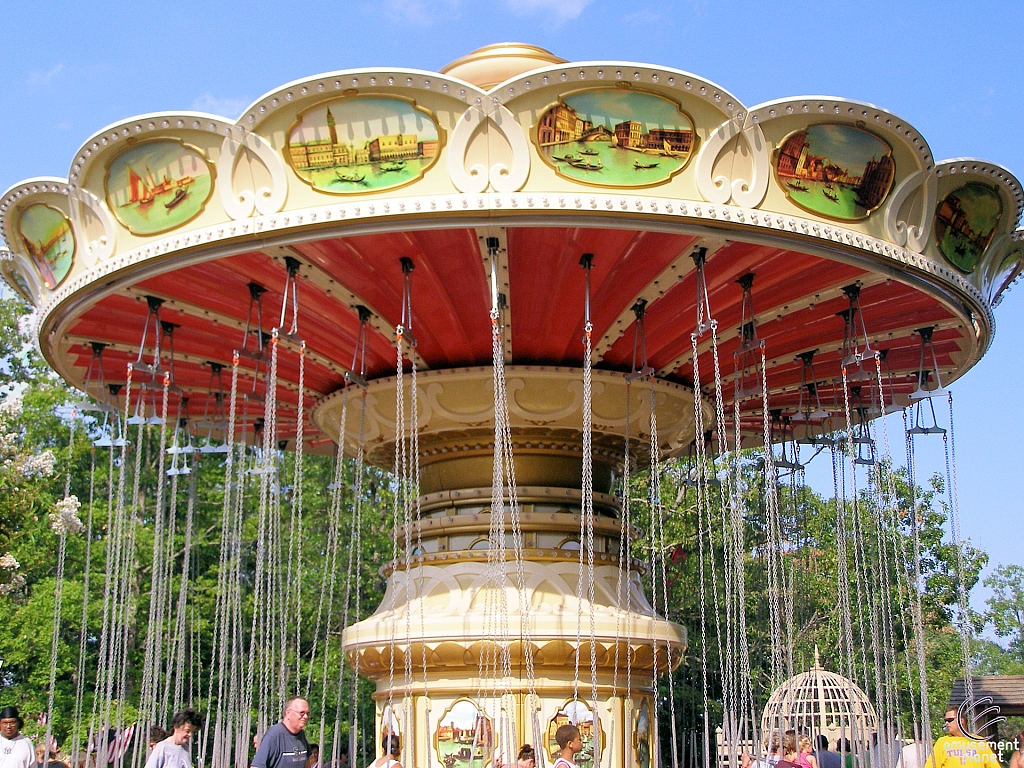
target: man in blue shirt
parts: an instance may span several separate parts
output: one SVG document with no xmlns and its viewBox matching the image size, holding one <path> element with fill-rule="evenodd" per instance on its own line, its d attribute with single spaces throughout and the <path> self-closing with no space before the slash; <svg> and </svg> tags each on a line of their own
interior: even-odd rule
<svg viewBox="0 0 1024 768">
<path fill-rule="evenodd" d="M 309 746 L 304 733 L 304 728 L 310 716 L 309 704 L 304 698 L 292 697 L 286 702 L 284 714 L 280 722 L 268 729 L 261 739 L 256 754 L 251 763 L 252 768 L 305 768 L 307 757 L 309 753 Z"/>
</svg>

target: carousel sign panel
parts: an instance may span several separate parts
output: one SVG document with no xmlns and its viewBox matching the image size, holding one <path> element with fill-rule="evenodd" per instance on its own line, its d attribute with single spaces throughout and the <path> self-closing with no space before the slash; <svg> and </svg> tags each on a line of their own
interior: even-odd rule
<svg viewBox="0 0 1024 768">
<path fill-rule="evenodd" d="M 213 191 L 214 171 L 202 151 L 179 140 L 155 140 L 134 145 L 117 155 L 109 164 L 105 183 L 107 204 L 120 223 L 136 235 L 154 235 L 174 229 L 190 221 L 203 211 Z"/>
<path fill-rule="evenodd" d="M 941 252 L 951 263 L 963 272 L 969 273 L 974 271 L 991 240 L 1002 214 L 1002 204 L 999 194 L 989 186 L 979 183 L 969 183 L 949 193 L 938 205 L 935 218 L 936 241 Z"/>
<path fill-rule="evenodd" d="M 52 289 L 61 283 L 67 276 L 71 269 L 75 253 L 76 243 L 70 220 L 60 210 L 44 204 L 34 204 L 27 207 L 21 214 L 18 220 L 17 229 L 25 253 L 37 267 L 46 287 Z"/>
<path fill-rule="evenodd" d="M 560 176 L 584 183 L 616 187 L 645 187 L 664 183 L 683 170 L 696 150 L 698 141 L 692 118 L 675 102 L 654 94 L 622 88 L 580 91 L 564 97 L 544 112 L 537 125 L 536 139 L 540 155 Z"/>
<path fill-rule="evenodd" d="M 793 133 L 784 139 L 776 152 L 775 167 L 778 183 L 788 198 L 799 207 L 812 213 L 835 219 L 850 221 L 863 219 L 882 204 L 892 187 L 895 171 L 891 148 L 885 141 L 869 132 L 849 124 L 815 124 Z"/>
<path fill-rule="evenodd" d="M 315 189 L 329 193 L 346 194 L 389 189 L 416 181 L 435 163 L 444 137 L 431 113 L 402 98 L 378 96 L 355 96 L 322 103 L 300 114 L 298 122 L 291 128 L 285 152 L 286 158 L 298 176 Z"/>
<path fill-rule="evenodd" d="M 459 699 L 441 718 L 435 732 L 435 745 L 439 761 L 447 768 L 483 768 L 490 761 L 492 738 L 492 727 L 490 719 L 469 699 Z"/>
</svg>

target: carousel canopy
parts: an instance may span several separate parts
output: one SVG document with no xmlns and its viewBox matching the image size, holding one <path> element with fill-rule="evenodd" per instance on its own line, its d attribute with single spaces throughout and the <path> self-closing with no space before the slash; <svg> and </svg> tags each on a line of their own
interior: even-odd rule
<svg viewBox="0 0 1024 768">
<path fill-rule="evenodd" d="M 637 319 L 643 317 L 649 364 L 666 386 L 692 388 L 698 287 L 705 284 L 718 324 L 721 376 L 738 400 L 750 392 L 744 376 L 752 343 L 765 343 L 770 401 L 783 417 L 834 410 L 844 361 L 863 413 L 959 377 L 985 353 L 994 332 L 993 308 L 1022 267 L 1022 192 L 1012 173 L 994 163 L 973 159 L 937 160 L 922 135 L 904 120 L 879 107 L 828 96 L 786 98 L 750 107 L 711 81 L 667 67 L 613 61 L 568 63 L 541 49 L 512 44 L 481 49 L 438 72 L 391 69 L 338 71 L 287 84 L 259 99 L 236 120 L 200 113 L 156 113 L 121 121 L 94 134 L 75 155 L 66 178 L 30 178 L 0 196 L 0 227 L 12 257 L 0 265 L 5 280 L 36 307 L 36 333 L 44 356 L 65 379 L 102 397 L 100 389 L 125 380 L 125 364 L 162 355 L 166 369 L 173 334 L 174 385 L 196 414 L 215 397 L 210 374 L 279 323 L 289 268 L 296 270 L 300 311 L 298 331 L 283 347 L 307 346 L 301 393 L 296 357 L 282 357 L 276 379 L 280 435 L 294 441 L 298 398 L 313 417 L 304 434 L 309 450 L 327 450 L 339 427 L 329 399 L 353 369 L 370 381 L 395 374 L 393 335 L 403 316 L 403 258 L 412 260 L 413 329 L 419 366 L 440 378 L 490 366 L 490 272 L 494 269 L 509 368 L 558 376 L 581 366 L 584 318 L 582 254 L 590 252 L 595 367 L 625 373 L 633 364 Z M 441 406 L 423 411 L 421 429 L 471 430 L 490 417 Z M 519 404 L 531 425 L 568 417 L 574 396 L 567 378 L 563 400 Z M 691 421 L 678 417 L 659 447 L 666 454 L 680 453 L 692 437 Z M 244 359 L 241 391 L 262 392 L 257 359 Z M 704 385 L 714 369 L 711 343 L 703 336 L 695 350 Z M 621 433 L 622 414 L 596 414 L 597 434 Z M 761 398 L 746 398 L 740 414 L 758 432 Z M 362 312 L 369 316 L 365 362 L 354 360 Z M 107 377 L 100 385 L 89 371 L 99 344 Z M 388 410 L 371 407 L 368 419 L 387 433 Z"/>
</svg>

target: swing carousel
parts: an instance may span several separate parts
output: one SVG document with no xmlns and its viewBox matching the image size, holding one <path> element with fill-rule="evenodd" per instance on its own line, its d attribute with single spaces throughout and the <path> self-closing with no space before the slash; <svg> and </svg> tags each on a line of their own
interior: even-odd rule
<svg viewBox="0 0 1024 768">
<path fill-rule="evenodd" d="M 1021 185 L 1008 170 L 977 159 L 936 160 L 924 138 L 904 120 L 878 107 L 832 97 L 787 98 L 749 108 L 714 83 L 672 68 L 612 61 L 571 63 L 527 44 L 484 47 L 436 72 L 384 68 L 339 71 L 290 83 L 261 97 L 237 121 L 200 113 L 156 113 L 109 125 L 82 144 L 66 178 L 27 179 L 0 197 L 0 225 L 10 253 L 0 273 L 35 309 L 35 335 L 48 364 L 87 396 L 80 404 L 116 472 L 98 691 L 101 709 L 118 698 L 127 634 L 127 571 L 134 540 L 143 430 L 158 436 L 160 479 L 155 517 L 153 618 L 168 618 L 168 636 L 147 642 L 139 727 L 178 702 L 187 649 L 187 555 L 176 607 L 169 588 L 179 493 L 191 533 L 190 463 L 206 454 L 225 464 L 221 564 L 203 765 L 246 767 L 250 734 L 276 720 L 283 696 L 305 691 L 337 635 L 352 670 L 376 683 L 374 734 L 400 732 L 404 765 L 470 768 L 511 763 L 524 741 L 550 762 L 557 726 L 574 722 L 585 739 L 580 768 L 712 764 L 711 725 L 689 738 L 677 726 L 672 674 L 688 647 L 687 630 L 719 645 L 722 669 L 702 674 L 705 716 L 708 674 L 721 674 L 727 759 L 760 745 L 746 638 L 742 487 L 753 473 L 765 487 L 771 622 L 781 629 L 769 662 L 774 682 L 793 676 L 792 595 L 786 592 L 785 535 L 778 505 L 780 477 L 798 477 L 810 456 L 830 452 L 843 495 L 866 487 L 884 501 L 885 415 L 903 409 L 910 441 L 942 433 L 948 385 L 969 370 L 993 341 L 995 307 L 1024 265 Z M 918 566 L 887 534 L 896 511 L 881 502 L 876 532 L 840 519 L 840 562 L 856 564 L 840 585 L 839 671 L 871 692 L 879 723 L 899 718 L 896 667 L 921 665 L 913 721 L 927 723 Z M 302 510 L 303 455 L 335 454 L 328 544 L 315 623 L 318 642 L 296 670 L 286 670 L 283 617 L 300 612 L 291 555 Z M 702 599 L 699 627 L 676 623 L 669 603 L 660 462 L 687 456 L 685 484 L 695 490 Z M 362 621 L 359 570 L 363 464 L 390 471 L 396 496 L 384 598 Z M 850 619 L 882 568 L 907 572 L 898 606 L 854 627 Z M 258 532 L 250 645 L 244 644 L 239 547 L 250 500 Z M 345 583 L 345 616 L 324 615 L 323 594 Z M 724 536 L 724 562 L 703 551 L 714 527 Z M 324 716 L 319 739 L 339 746 L 341 725 Z M 646 499 L 630 499 L 631 477 L 649 475 Z M 350 673 L 329 690 L 354 697 L 358 677 Z M 343 466 L 355 465 L 355 492 L 343 487 Z M 636 527 L 637 503 L 651 508 L 646 529 Z M 346 728 L 352 765 L 360 723 Z M 280 456 L 294 451 L 294 475 L 286 478 Z M 878 537 L 869 567 L 861 537 Z M 891 651 L 902 630 L 906 660 Z"/>
</svg>

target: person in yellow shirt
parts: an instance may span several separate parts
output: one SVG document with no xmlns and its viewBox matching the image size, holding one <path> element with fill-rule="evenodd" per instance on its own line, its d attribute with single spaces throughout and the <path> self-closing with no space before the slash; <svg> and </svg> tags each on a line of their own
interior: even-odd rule
<svg viewBox="0 0 1024 768">
<path fill-rule="evenodd" d="M 924 768 L 963 768 L 974 766 L 981 768 L 998 768 L 999 764 L 997 756 L 993 752 L 986 741 L 973 739 L 965 733 L 966 724 L 960 718 L 956 708 L 945 711 L 944 726 L 948 733 L 936 741 L 931 755 L 926 763 Z"/>
</svg>

